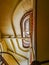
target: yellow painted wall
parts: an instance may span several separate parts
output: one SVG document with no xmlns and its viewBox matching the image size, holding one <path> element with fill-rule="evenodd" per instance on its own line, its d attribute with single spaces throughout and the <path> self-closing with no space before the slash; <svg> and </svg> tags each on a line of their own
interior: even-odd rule
<svg viewBox="0 0 49 65">
<path fill-rule="evenodd" d="M 17 6 L 21 0 L 0 0 L 0 27 L 1 27 L 1 30 L 3 32 L 4 31 L 4 28 L 6 30 L 8 29 L 8 31 L 6 31 L 6 33 L 9 33 L 10 34 L 12 32 L 13 34 L 12 27 L 11 27 L 11 23 L 10 22 L 11 22 L 11 16 L 12 16 L 12 13 L 16 5 Z M 10 31 L 9 30 L 10 30 Z M 5 32 L 4 33 L 5 33 Z"/>
<path fill-rule="evenodd" d="M 37 46 L 38 48 L 37 48 L 37 54 L 38 56 L 37 57 L 38 57 L 38 60 L 42 61 L 43 60 L 49 59 L 49 0 L 37 0 L 38 2 L 37 3 L 38 6 L 37 6 Z M 20 0 L 0 0 L 0 28 L 1 26 L 6 26 L 7 23 L 8 25 L 11 27 L 11 26 L 10 26 L 11 25 L 8 21 L 11 21 L 11 14 L 12 14 L 12 12 L 15 5 L 16 5 L 16 2 L 17 2 L 17 5 L 19 3 Z M 49 64 L 45 64 L 45 65 L 49 65 Z M 4 23 L 3 21 L 5 21 Z M 6 22 L 6 24 L 4 24 Z M 6 27 L 6 29 L 8 28 Z M 12 32 L 12 30 L 11 31 Z M 6 3 L 6 4 L 5 4 Z M 9 24 L 10 24 L 10 25 Z"/>
</svg>

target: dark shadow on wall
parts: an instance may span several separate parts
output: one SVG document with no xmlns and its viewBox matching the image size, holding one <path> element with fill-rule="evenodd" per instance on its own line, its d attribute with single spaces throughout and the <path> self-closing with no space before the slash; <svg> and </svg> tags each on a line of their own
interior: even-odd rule
<svg viewBox="0 0 49 65">
<path fill-rule="evenodd" d="M 38 60 L 42 61 L 43 60 L 48 60 L 49 58 L 49 0 L 37 0 L 37 56 Z M 45 65 L 49 65 L 49 63 L 47 64 L 43 64 Z"/>
</svg>

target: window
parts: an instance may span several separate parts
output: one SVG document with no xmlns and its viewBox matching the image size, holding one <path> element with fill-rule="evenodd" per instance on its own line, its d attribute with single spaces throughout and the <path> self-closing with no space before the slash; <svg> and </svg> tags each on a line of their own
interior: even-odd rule
<svg viewBox="0 0 49 65">
<path fill-rule="evenodd" d="M 32 32 L 33 30 L 32 31 L 33 27 L 33 11 L 32 10 L 28 12 L 24 14 L 24 15 L 21 20 L 21 25 L 20 23 L 21 27 L 21 32 L 23 39 L 22 40 L 22 44 L 24 48 L 29 48 L 31 41 Z"/>
</svg>

